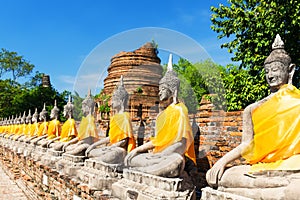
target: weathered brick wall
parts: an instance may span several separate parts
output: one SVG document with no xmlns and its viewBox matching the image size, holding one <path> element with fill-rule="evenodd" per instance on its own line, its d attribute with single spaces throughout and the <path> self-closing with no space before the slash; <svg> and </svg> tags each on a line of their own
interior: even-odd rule
<svg viewBox="0 0 300 200">
<path fill-rule="evenodd" d="M 200 104 L 200 107 L 196 116 L 196 120 L 200 128 L 200 137 L 199 158 L 207 158 L 210 168 L 218 160 L 222 157 L 228 152 L 237 146 L 241 143 L 242 129 L 242 111 L 226 112 L 218 110 L 214 110 L 214 106 L 207 100 L 203 99 Z M 231 164 L 238 164 L 243 160 L 238 160 Z"/>
</svg>

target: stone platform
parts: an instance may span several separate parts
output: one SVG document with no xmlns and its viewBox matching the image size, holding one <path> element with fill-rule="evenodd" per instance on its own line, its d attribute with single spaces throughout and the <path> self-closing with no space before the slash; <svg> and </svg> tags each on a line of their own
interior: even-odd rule
<svg viewBox="0 0 300 200">
<path fill-rule="evenodd" d="M 157 199 L 167 199 L 186 200 L 195 198 L 194 189 L 195 189 L 193 185 L 188 185 L 184 184 L 184 180 L 180 178 L 166 178 L 148 174 L 140 172 L 127 169 L 124 169 L 123 174 L 124 177 L 120 180 L 112 185 L 112 195 L 122 199 L 150 200 Z"/>
</svg>

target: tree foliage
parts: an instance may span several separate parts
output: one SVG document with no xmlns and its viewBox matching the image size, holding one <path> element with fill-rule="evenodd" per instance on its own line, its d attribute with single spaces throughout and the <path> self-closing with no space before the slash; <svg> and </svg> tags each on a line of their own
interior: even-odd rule
<svg viewBox="0 0 300 200">
<path fill-rule="evenodd" d="M 15 81 L 20 77 L 23 77 L 30 74 L 32 71 L 34 67 L 34 65 L 29 63 L 29 62 L 24 59 L 23 56 L 19 56 L 16 52 L 11 52 L 3 48 L 2 47 L 0 54 L 0 76 L 1 78 L 4 73 L 9 73 L 10 71 L 12 78 L 12 80 Z"/>
<path fill-rule="evenodd" d="M 238 66 L 230 65 L 224 67 L 215 63 L 209 59 L 204 61 L 193 64 L 186 60 L 181 58 L 174 66 L 174 70 L 177 72 L 181 82 L 179 97 L 183 99 L 190 111 L 195 111 L 201 100 L 204 95 L 211 100 L 217 109 L 223 109 L 228 111 L 239 110 L 243 109 L 248 105 L 262 98 L 267 95 L 267 86 L 261 83 L 256 85 L 252 83 L 257 81 L 255 77 L 250 74 L 248 69 L 239 68 Z M 265 76 L 262 72 L 260 75 Z"/>
<path fill-rule="evenodd" d="M 14 115 L 14 116 L 22 114 L 25 111 L 27 115 L 30 109 L 32 114 L 37 107 L 39 113 L 43 108 L 44 102 L 46 105 L 46 109 L 50 114 L 50 110 L 53 108 L 55 99 L 57 101 L 57 105 L 60 110 L 60 120 L 64 120 L 62 115 L 63 107 L 66 103 L 67 96 L 71 93 L 66 91 L 61 93 L 57 92 L 52 86 L 48 87 L 42 87 L 42 79 L 43 73 L 36 71 L 34 75 L 32 75 L 32 70 L 34 69 L 34 65 L 31 64 L 22 57 L 15 52 L 11 52 L 2 48 L 2 52 L 0 52 L 0 76 L 7 72 L 11 72 L 11 78 L 6 78 L 1 77 L 0 84 L 0 118 L 8 117 Z M 26 82 L 21 84 L 16 80 L 21 77 L 26 78 Z"/>
<path fill-rule="evenodd" d="M 276 34 L 280 34 L 285 43 L 285 49 L 290 55 L 297 67 L 293 82 L 298 88 L 300 85 L 300 74 L 299 70 L 300 62 L 300 0 L 289 0 L 285 1 L 279 0 L 264 0 L 260 1 L 254 0 L 229 0 L 228 6 L 220 4 L 219 7 L 211 7 L 213 14 L 211 20 L 213 24 L 211 28 L 218 33 L 219 33 L 218 38 L 222 38 L 226 37 L 232 39 L 230 42 L 222 44 L 221 48 L 227 48 L 230 53 L 234 53 L 232 60 L 241 62 L 240 68 L 249 69 L 249 74 L 257 78 L 251 83 L 256 87 L 261 86 L 265 88 L 266 83 L 262 74 L 263 64 L 264 60 L 269 54 L 271 50 L 271 45 L 275 38 Z"/>
</svg>

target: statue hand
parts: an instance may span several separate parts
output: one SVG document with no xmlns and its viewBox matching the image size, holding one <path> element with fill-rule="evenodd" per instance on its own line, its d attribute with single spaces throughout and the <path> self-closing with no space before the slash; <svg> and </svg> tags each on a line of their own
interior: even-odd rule
<svg viewBox="0 0 300 200">
<path fill-rule="evenodd" d="M 129 153 L 127 154 L 124 160 L 124 162 L 125 166 L 129 166 L 131 161 L 133 157 L 135 157 L 138 153 L 136 149 L 133 150 Z"/>
<path fill-rule="evenodd" d="M 225 167 L 222 162 L 217 162 L 206 174 L 206 179 L 209 185 L 213 187 L 217 187 L 218 186 L 218 182 L 220 181 L 222 176 L 224 172 Z"/>
<path fill-rule="evenodd" d="M 89 152 L 94 149 L 94 145 L 90 145 L 85 152 L 85 156 L 88 157 Z"/>
</svg>

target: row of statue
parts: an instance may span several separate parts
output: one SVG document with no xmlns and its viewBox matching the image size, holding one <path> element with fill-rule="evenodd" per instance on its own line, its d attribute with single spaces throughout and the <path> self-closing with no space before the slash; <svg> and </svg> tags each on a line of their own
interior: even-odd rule
<svg viewBox="0 0 300 200">
<path fill-rule="evenodd" d="M 136 148 L 129 115 L 125 110 L 128 99 L 128 94 L 125 89 L 122 77 L 119 84 L 112 97 L 112 106 L 116 113 L 110 120 L 109 136 L 99 140 L 92 114 L 94 105 L 90 93 L 82 103 L 82 109 L 84 116 L 77 132 L 72 115 L 73 106 L 70 100 L 64 108 L 64 115 L 69 118 L 62 126 L 61 134 L 59 134 L 58 108 L 54 106 L 50 116 L 52 120 L 48 123 L 45 116 L 46 112 L 45 107 L 39 117 L 43 121 L 38 128 L 37 123 L 38 114 L 29 115 L 1 122 L 0 132 L 3 136 L 53 149 L 57 151 L 62 151 L 66 154 L 84 156 L 88 158 L 98 160 L 105 163 L 114 164 L 122 163 L 125 167 L 149 174 L 170 178 L 180 176 L 183 172 L 186 161 L 192 161 L 196 166 L 196 157 L 194 149 L 194 138 L 188 116 L 188 111 L 184 103 L 178 101 L 178 93 L 180 81 L 176 74 L 172 69 L 172 58 L 170 55 L 167 71 L 159 83 L 159 96 L 161 101 L 167 101 L 169 106 L 156 117 L 155 136 L 148 142 Z M 206 178 L 209 185 L 222 191 L 235 193 L 260 199 L 267 199 L 275 190 L 268 190 L 264 194 L 261 188 L 276 188 L 281 199 L 281 192 L 284 200 L 291 192 L 285 188 L 292 188 L 299 182 L 297 177 L 290 174 L 299 174 L 300 152 L 300 120 L 299 116 L 300 110 L 300 91 L 292 85 L 292 80 L 295 69 L 290 57 L 284 49 L 284 44 L 278 34 L 272 46 L 272 51 L 265 61 L 264 65 L 267 82 L 270 87 L 270 95 L 259 101 L 246 107 L 243 113 L 243 130 L 242 143 L 224 156 L 207 172 Z M 228 169 L 226 167 L 229 163 L 240 158 L 245 158 L 248 165 L 235 166 Z M 292 190 L 292 194 L 299 192 Z M 279 176 L 278 171 L 284 174 Z"/>
<path fill-rule="evenodd" d="M 172 69 L 172 56 L 170 56 L 167 73 L 160 81 L 159 86 L 159 95 L 161 101 L 169 101 L 169 106 L 157 117 L 156 124 L 156 136 L 151 141 L 136 148 L 136 141 L 134 137 L 129 113 L 125 111 L 128 100 L 128 94 L 124 86 L 122 76 L 118 86 L 112 96 L 112 107 L 115 113 L 110 119 L 109 136 L 104 138 L 100 139 L 98 134 L 93 115 L 94 101 L 89 93 L 82 103 L 82 107 L 83 117 L 77 130 L 73 114 L 74 107 L 70 98 L 68 102 L 64 107 L 64 115 L 67 119 L 60 130 L 60 123 L 58 119 L 59 110 L 55 103 L 50 115 L 51 121 L 47 122 L 47 113 L 45 106 L 39 115 L 36 110 L 32 117 L 30 111 L 27 117 L 25 115 L 15 120 L 5 120 L 1 122 L 0 133 L 6 138 L 39 146 L 52 149 L 56 151 L 61 151 L 67 154 L 77 156 L 83 156 L 111 164 L 124 163 L 124 165 L 137 170 L 155 175 L 167 177 L 178 177 L 184 168 L 185 156 L 196 164 L 192 130 L 188 116 L 188 111 L 184 104 L 178 101 L 177 96 L 180 82 L 176 74 Z M 167 138 L 165 133 L 169 133 Z M 144 153 L 148 151 L 152 153 Z"/>
</svg>

